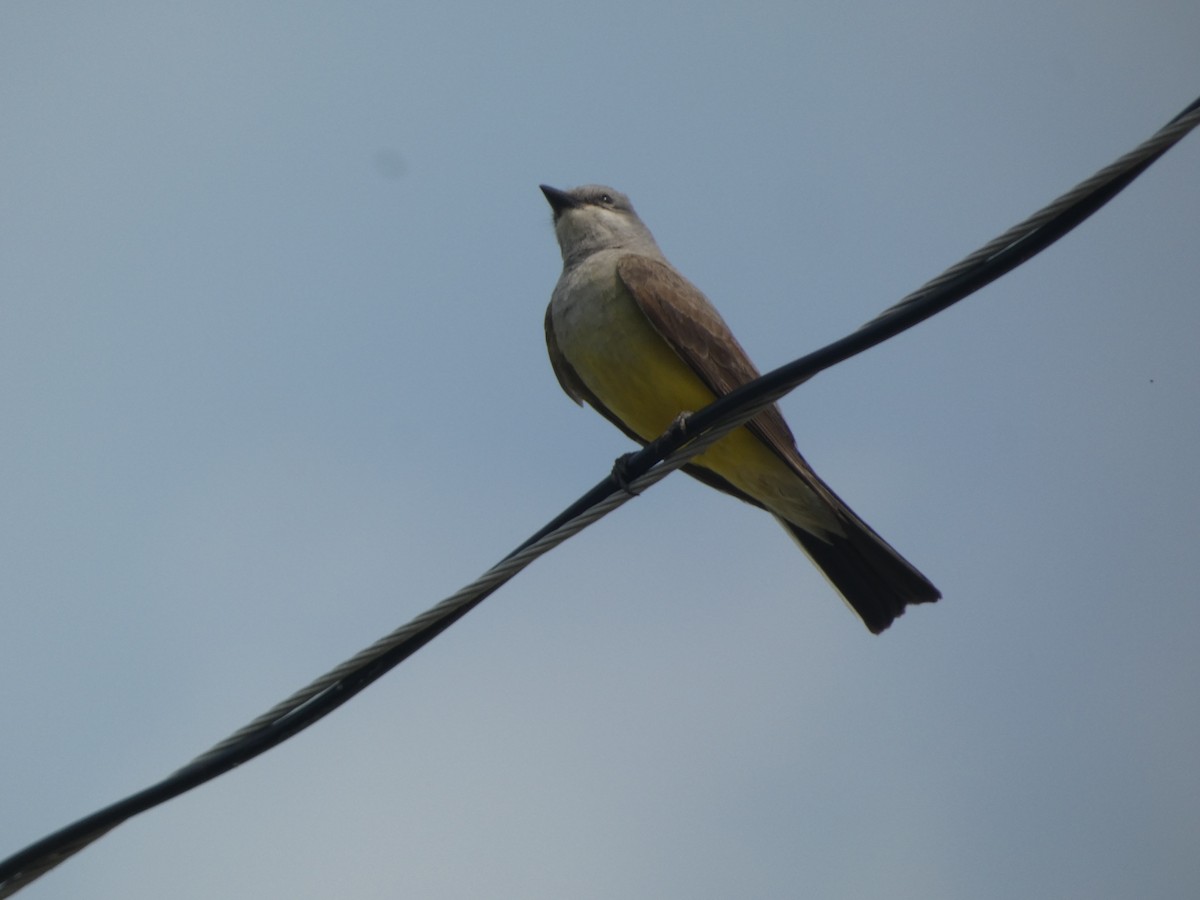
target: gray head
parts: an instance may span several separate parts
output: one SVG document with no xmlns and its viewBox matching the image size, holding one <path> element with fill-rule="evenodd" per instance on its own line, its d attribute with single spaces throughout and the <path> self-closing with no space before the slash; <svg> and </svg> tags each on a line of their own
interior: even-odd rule
<svg viewBox="0 0 1200 900">
<path fill-rule="evenodd" d="M 612 188 L 600 185 L 587 185 L 564 191 L 541 184 L 541 189 L 552 209 L 556 234 L 565 264 L 569 265 L 602 250 L 619 249 L 655 256 L 662 256 L 652 235 L 638 217 L 627 196 Z"/>
</svg>

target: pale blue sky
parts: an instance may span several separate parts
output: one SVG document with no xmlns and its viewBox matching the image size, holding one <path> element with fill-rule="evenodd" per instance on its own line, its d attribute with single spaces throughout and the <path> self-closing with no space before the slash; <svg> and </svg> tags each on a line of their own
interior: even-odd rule
<svg viewBox="0 0 1200 900">
<path fill-rule="evenodd" d="M 710 295 L 763 369 L 838 337 L 1149 135 L 1200 92 L 1200 7 L 1194 3 L 988 2 L 978 3 L 232 4 L 7 2 L 0 13 L 0 642 L 0 856 L 163 776 L 299 686 L 473 578 L 601 477 L 630 444 L 605 421 L 563 397 L 545 358 L 541 319 L 560 264 L 540 184 L 610 183 L 629 193 L 671 260 Z M 534 566 L 449 632 L 319 726 L 225 777 L 128 823 L 21 894 L 33 898 L 387 897 L 654 898 L 1181 898 L 1200 887 L 1200 661 L 1199 527 L 1200 136 L 1190 137 L 1093 220 L 1029 265 L 921 328 L 814 380 L 782 403 L 806 456 L 853 506 L 946 594 L 872 638 L 770 518 L 677 475 Z"/>
</svg>

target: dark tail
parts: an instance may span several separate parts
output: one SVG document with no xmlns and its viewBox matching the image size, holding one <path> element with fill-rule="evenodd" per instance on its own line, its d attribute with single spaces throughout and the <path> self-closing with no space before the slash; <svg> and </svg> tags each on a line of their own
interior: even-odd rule
<svg viewBox="0 0 1200 900">
<path fill-rule="evenodd" d="M 935 586 L 838 499 L 837 510 L 845 535 L 832 535 L 828 541 L 785 520 L 779 520 L 873 633 L 878 634 L 888 627 L 904 610 L 907 605 L 936 601 L 942 596 Z"/>
<path fill-rule="evenodd" d="M 933 602 L 942 597 L 937 588 L 875 532 L 813 472 L 796 451 L 794 460 L 785 456 L 794 466 L 798 475 L 825 501 L 841 525 L 844 535 L 834 535 L 825 540 L 775 514 L 777 518 L 872 632 L 878 634 L 884 630 L 911 604 Z M 711 470 L 688 464 L 683 470 L 705 484 L 765 510 L 763 503 L 747 495 Z"/>
</svg>

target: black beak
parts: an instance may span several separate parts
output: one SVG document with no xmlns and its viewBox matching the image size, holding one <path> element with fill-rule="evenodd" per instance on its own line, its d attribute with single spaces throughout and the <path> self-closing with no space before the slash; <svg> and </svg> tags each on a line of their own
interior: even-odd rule
<svg viewBox="0 0 1200 900">
<path fill-rule="evenodd" d="M 565 192 L 547 185 L 539 185 L 552 209 L 556 219 L 566 210 L 579 207 L 582 203 L 573 196 Z"/>
</svg>

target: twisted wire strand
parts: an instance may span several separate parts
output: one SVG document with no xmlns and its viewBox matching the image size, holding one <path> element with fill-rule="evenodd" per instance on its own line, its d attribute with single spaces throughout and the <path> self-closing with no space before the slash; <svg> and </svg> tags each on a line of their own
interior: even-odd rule
<svg viewBox="0 0 1200 900">
<path fill-rule="evenodd" d="M 40 840 L 0 862 L 0 898 L 10 896 L 131 817 L 238 766 L 322 718 L 421 647 L 539 557 L 648 488 L 818 372 L 891 337 L 956 302 L 1045 248 L 1103 205 L 1200 122 L 1200 102 L 1196 100 L 1149 139 L 910 294 L 843 339 L 773 371 L 714 402 L 624 461 L 627 480 L 610 476 L 477 579 L 280 702 L 155 785 L 96 812 Z M 1033 238 L 1062 218 L 1069 219 L 1057 232 L 1037 244 Z M 966 281 L 989 266 L 994 268 L 972 284 Z"/>
<path fill-rule="evenodd" d="M 1200 100 L 1197 100 L 1148 139 L 1077 185 L 1023 221 L 1015 225 L 870 320 L 867 325 L 887 318 L 920 302 L 926 297 L 959 278 L 965 273 L 1025 240 L 1067 211 L 1076 207 L 1084 200 L 1138 167 L 1148 164 L 1167 151 L 1200 123 Z"/>
</svg>

